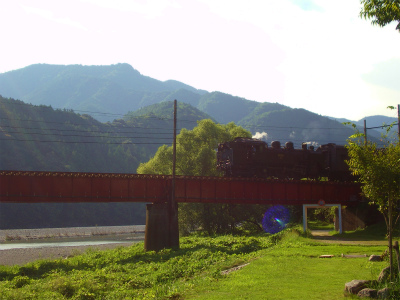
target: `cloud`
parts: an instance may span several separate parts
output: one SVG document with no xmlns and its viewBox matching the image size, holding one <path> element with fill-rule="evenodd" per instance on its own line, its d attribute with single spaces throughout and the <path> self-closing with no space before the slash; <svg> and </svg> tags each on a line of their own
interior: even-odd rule
<svg viewBox="0 0 400 300">
<path fill-rule="evenodd" d="M 150 19 L 154 19 L 164 14 L 166 9 L 173 7 L 177 8 L 179 5 L 177 1 L 171 0 L 159 0 L 145 1 L 141 1 L 111 0 L 113 1 L 105 0 L 83 0 L 81 1 L 86 2 L 106 8 L 117 10 L 124 12 L 133 12 L 141 14 Z"/>
<path fill-rule="evenodd" d="M 319 5 L 315 4 L 313 0 L 290 0 L 291 2 L 302 9 L 302 10 L 309 11 L 315 10 L 316 11 L 322 11 L 322 9 Z"/>
<path fill-rule="evenodd" d="M 387 88 L 400 91 L 400 58 L 392 58 L 392 59 L 381 62 L 374 65 L 372 70 L 368 73 L 362 75 L 362 78 L 369 83 L 370 83 Z"/>
<path fill-rule="evenodd" d="M 359 1 L 337 0 L 333 1 L 319 0 L 134 0 L 74 0 L 64 1 L 36 0 L 0 1 L 0 27 L 8 29 L 2 32 L 2 41 L 13 46 L 0 48 L 0 57 L 7 57 L 0 66 L 0 73 L 29 65 L 34 63 L 104 65 L 122 62 L 130 64 L 143 74 L 159 80 L 174 79 L 204 90 L 219 91 L 261 102 L 277 102 L 293 108 L 300 107 L 320 114 L 356 120 L 370 113 L 379 112 L 380 107 L 387 107 L 386 102 L 398 103 L 400 70 L 400 40 L 394 24 L 383 27 L 372 26 L 369 21 L 359 18 Z"/>
<path fill-rule="evenodd" d="M 51 11 L 44 9 L 23 5 L 21 5 L 25 12 L 29 14 L 33 14 L 48 20 L 54 22 L 73 27 L 80 29 L 86 30 L 86 29 L 80 22 L 67 17 L 63 17 L 57 16 Z"/>
</svg>

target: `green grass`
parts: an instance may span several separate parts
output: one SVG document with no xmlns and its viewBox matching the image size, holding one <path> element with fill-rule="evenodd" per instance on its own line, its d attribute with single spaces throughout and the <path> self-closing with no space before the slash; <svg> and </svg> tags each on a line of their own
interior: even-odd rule
<svg viewBox="0 0 400 300">
<path fill-rule="evenodd" d="M 276 235 L 200 237 L 194 236 L 180 239 L 181 250 L 165 250 L 158 252 L 144 252 L 143 243 L 106 251 L 91 251 L 68 259 L 42 260 L 22 266 L 0 266 L 0 299 L 234 299 L 343 299 L 344 284 L 354 279 L 374 279 L 386 263 L 370 263 L 367 258 L 342 258 L 340 254 L 381 254 L 386 248 L 381 245 L 351 245 L 323 244 L 300 236 L 300 229 L 288 229 Z M 221 271 L 244 264 L 249 265 L 223 276 Z M 327 259 L 318 258 L 322 254 L 334 254 L 335 258 Z"/>
<path fill-rule="evenodd" d="M 330 232 L 333 236 L 338 237 L 345 239 L 357 241 L 382 241 L 387 240 L 386 236 L 387 232 L 386 224 L 384 222 L 369 226 L 364 229 L 359 229 L 352 231 L 347 231 L 341 234 L 334 231 Z M 394 229 L 393 236 L 394 239 L 400 239 L 400 226 L 398 226 Z"/>
<path fill-rule="evenodd" d="M 224 280 L 212 283 L 207 286 L 198 286 L 187 299 L 208 299 L 212 300 L 221 299 L 266 299 L 270 300 L 279 299 L 325 299 L 333 300 L 338 299 L 344 299 L 344 284 L 354 279 L 377 279 L 378 273 L 388 264 L 384 262 L 370 263 L 366 257 L 348 258 L 342 258 L 342 254 L 368 254 L 380 254 L 385 250 L 385 246 L 377 246 L 326 244 L 318 243 L 294 236 L 283 240 L 279 245 L 261 252 L 261 257 L 238 271 L 230 273 Z M 336 256 L 332 258 L 318 258 L 324 254 L 331 254 Z"/>
<path fill-rule="evenodd" d="M 181 249 L 177 251 L 165 250 L 158 252 L 144 252 L 142 243 L 129 247 L 122 247 L 115 250 L 103 251 L 92 251 L 68 259 L 48 260 L 43 260 L 21 266 L 8 267 L 0 266 L 0 299 L 161 299 L 170 298 L 179 299 L 183 293 L 191 289 L 199 282 L 211 282 L 221 277 L 220 271 L 252 259 L 258 255 L 258 251 L 273 246 L 273 239 L 266 236 L 251 237 L 239 236 L 221 236 L 219 237 L 190 237 L 181 239 Z"/>
<path fill-rule="evenodd" d="M 333 223 L 329 223 L 318 221 L 313 221 L 309 220 L 308 223 L 308 228 L 311 230 L 334 230 L 334 225 Z"/>
</svg>

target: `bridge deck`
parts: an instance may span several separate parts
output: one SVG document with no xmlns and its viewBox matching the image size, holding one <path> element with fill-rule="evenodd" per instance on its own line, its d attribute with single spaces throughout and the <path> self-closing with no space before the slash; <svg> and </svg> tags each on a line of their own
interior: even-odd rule
<svg viewBox="0 0 400 300">
<path fill-rule="evenodd" d="M 17 203 L 94 202 L 145 202 L 158 203 L 165 202 L 171 197 L 172 176 L 109 173 L 41 172 L 21 171 L 0 171 L 0 202 Z M 270 204 L 297 205 L 317 203 L 351 205 L 362 201 L 360 185 L 352 183 L 282 180 L 274 180 L 246 178 L 197 177 L 177 176 L 176 183 L 175 198 L 176 202 L 219 203 L 246 204 Z"/>
</svg>

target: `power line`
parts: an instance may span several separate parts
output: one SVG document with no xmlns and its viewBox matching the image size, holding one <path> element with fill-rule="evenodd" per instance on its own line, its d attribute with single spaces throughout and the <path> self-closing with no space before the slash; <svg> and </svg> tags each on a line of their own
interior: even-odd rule
<svg viewBox="0 0 400 300">
<path fill-rule="evenodd" d="M 258 128 L 264 130 L 268 129 L 281 130 L 317 130 L 315 129 L 322 130 L 348 130 L 351 128 L 345 127 L 341 128 L 329 127 L 305 127 L 283 126 L 274 126 L 270 125 L 266 126 L 250 126 L 242 125 L 243 128 L 254 128 L 252 129 Z M 48 124 L 55 124 L 70 125 L 85 126 L 92 124 L 84 124 L 60 122 L 51 121 L 33 120 L 20 119 L 8 118 L 0 118 L 0 120 L 10 120 L 14 121 L 33 122 Z M 121 128 L 133 128 L 156 129 L 166 129 L 164 128 L 151 127 L 131 126 L 127 125 Z M 172 120 L 174 119 L 164 118 L 160 119 L 155 117 L 143 117 L 143 119 Z M 178 120 L 178 122 L 186 122 L 197 123 L 197 121 L 185 120 Z M 100 123 L 102 126 L 108 126 L 103 123 Z"/>
<path fill-rule="evenodd" d="M 123 134 L 127 134 L 142 133 L 144 132 L 126 131 L 114 131 L 92 130 L 88 130 L 66 129 L 49 128 L 33 127 L 12 126 L 8 125 L 0 125 L 0 128 L 22 129 L 33 130 L 49 131 L 68 132 L 76 132 L 89 133 L 87 132 L 96 133 L 105 133 L 116 134 L 114 133 Z M 153 135 L 162 135 L 166 134 L 171 135 L 171 132 L 146 132 L 146 134 Z M 138 127 L 134 127 L 139 129 L 141 128 L 144 129 L 162 129 L 160 128 L 152 128 Z M 161 128 L 164 129 L 166 128 Z M 30 133 L 25 133 L 28 134 Z"/>
<path fill-rule="evenodd" d="M 19 131 L 12 132 L 9 131 L 5 133 L 8 134 L 20 134 L 37 135 L 46 136 L 65 137 L 75 137 L 94 138 L 110 138 L 114 139 L 119 138 L 123 138 L 128 139 L 126 138 L 145 139 L 167 139 L 165 138 L 150 137 L 132 136 L 113 136 L 89 135 L 77 135 L 69 134 L 61 135 L 50 133 L 45 133 L 35 132 L 31 133 L 17 132 Z"/>
<path fill-rule="evenodd" d="M 32 106 L 37 109 L 51 109 L 55 111 L 76 112 L 81 112 L 93 114 L 112 115 L 119 116 L 123 117 L 129 115 L 127 114 L 108 113 L 104 112 L 71 109 L 65 108 L 57 108 L 55 109 L 50 106 L 43 106 L 25 103 L 11 102 L 7 104 L 16 105 L 28 105 Z M 262 128 L 279 129 L 309 129 L 332 130 L 346 130 L 351 129 L 344 126 L 343 128 L 325 127 L 304 127 L 282 126 L 260 126 L 244 125 L 241 127 L 249 128 L 253 128 L 253 129 L 257 128 L 264 129 Z M 139 119 L 141 118 L 146 119 L 151 119 L 162 120 L 173 121 L 172 117 L 143 116 L 133 116 L 130 118 Z M 23 121 L 36 122 L 51 123 L 55 123 L 66 124 L 61 122 L 52 122 L 33 120 L 26 120 L 6 118 L 0 118 L 1 119 L 16 120 Z M 374 127 L 366 128 L 367 129 L 375 129 L 398 125 L 400 124 L 396 123 L 391 125 L 383 125 Z M 186 122 L 195 123 L 198 121 L 188 120 L 182 120 L 182 119 L 177 122 Z M 77 125 L 88 125 L 86 124 L 74 124 Z M 96 120 L 98 122 L 103 125 L 105 124 Z"/>
<path fill-rule="evenodd" d="M 381 129 L 386 127 L 390 127 L 399 125 L 399 123 L 393 123 L 395 124 L 384 125 L 372 127 L 368 127 L 365 129 L 375 129 L 379 128 Z"/>
<path fill-rule="evenodd" d="M 50 106 L 43 106 L 31 104 L 11 102 L 7 104 L 14 105 L 19 105 L 24 106 L 28 105 L 31 106 L 35 109 L 50 109 L 54 111 L 67 112 L 75 113 L 76 114 L 75 112 L 82 112 L 90 114 L 90 116 L 93 114 L 120 116 L 121 117 L 129 117 L 132 119 L 137 119 L 141 118 L 145 119 L 152 118 L 159 120 L 162 120 L 173 121 L 173 118 L 169 117 L 151 116 L 147 115 L 139 116 L 129 116 L 127 112 L 127 114 L 122 114 L 112 113 L 91 111 L 62 108 L 57 108 L 55 109 Z M 180 119 L 182 120 L 178 120 L 178 122 L 183 122 L 196 123 L 197 121 L 192 120 L 188 120 Z M 97 120 L 96 121 L 102 124 L 105 124 Z M 116 119 L 113 121 L 118 120 L 122 120 L 120 119 Z M 1 98 L 0 101 L 1 103 Z"/>
<path fill-rule="evenodd" d="M 138 145 L 136 144 L 145 145 L 164 145 L 167 143 L 153 142 L 155 143 L 149 142 L 107 142 L 87 141 L 78 141 L 80 142 L 74 141 L 68 141 L 56 140 L 58 141 L 52 140 L 36 140 L 8 138 L 9 139 L 0 138 L 0 141 L 10 141 L 25 142 L 29 142 L 50 143 L 55 143 L 76 144 L 94 144 L 115 145 Z"/>
</svg>

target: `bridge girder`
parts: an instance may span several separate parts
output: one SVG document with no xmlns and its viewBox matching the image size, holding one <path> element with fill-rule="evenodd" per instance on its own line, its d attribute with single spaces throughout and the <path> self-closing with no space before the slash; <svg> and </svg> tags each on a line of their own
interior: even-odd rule
<svg viewBox="0 0 400 300">
<path fill-rule="evenodd" d="M 95 202 L 138 202 L 161 203 L 167 202 L 171 194 L 172 176 L 107 173 L 50 172 L 15 171 L 0 171 L 0 202 L 15 203 Z M 175 187 L 175 202 L 200 203 L 262 204 L 270 205 L 281 204 L 281 205 L 324 204 L 354 205 L 362 201 L 360 184 L 352 183 L 309 181 L 281 180 L 274 180 L 251 178 L 195 177 L 177 176 Z"/>
</svg>

